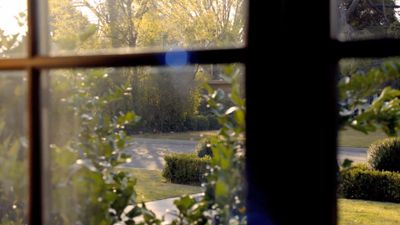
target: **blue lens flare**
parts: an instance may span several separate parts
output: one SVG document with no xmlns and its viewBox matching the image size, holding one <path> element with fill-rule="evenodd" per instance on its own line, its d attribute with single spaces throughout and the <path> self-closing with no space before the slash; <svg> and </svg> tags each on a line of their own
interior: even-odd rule
<svg viewBox="0 0 400 225">
<path fill-rule="evenodd" d="M 165 56 L 165 61 L 166 65 L 175 67 L 179 67 L 184 66 L 188 64 L 188 59 L 189 57 L 188 52 L 184 51 L 176 51 L 174 52 L 167 52 Z"/>
</svg>

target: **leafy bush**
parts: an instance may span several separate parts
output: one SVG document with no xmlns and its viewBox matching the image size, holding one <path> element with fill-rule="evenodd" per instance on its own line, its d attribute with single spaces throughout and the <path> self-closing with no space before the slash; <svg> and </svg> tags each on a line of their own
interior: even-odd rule
<svg viewBox="0 0 400 225">
<path fill-rule="evenodd" d="M 245 115 L 246 111 L 245 102 L 240 86 L 240 68 L 233 66 L 226 66 L 224 73 L 226 76 L 226 81 L 231 83 L 231 92 L 227 96 L 222 90 L 214 90 L 210 87 L 205 86 L 209 94 L 204 96 L 210 109 L 212 114 L 216 117 L 220 125 L 220 129 L 215 138 L 211 138 L 211 146 L 213 153 L 209 172 L 204 186 L 206 189 L 205 196 L 199 205 L 203 204 L 207 205 L 207 210 L 200 214 L 194 211 L 190 208 L 182 215 L 190 215 L 191 219 L 196 217 L 200 221 L 206 217 L 213 224 L 247 224 L 246 197 L 247 189 L 245 171 Z M 187 216 L 179 221 L 175 224 L 187 224 Z M 230 104 L 222 104 L 229 98 Z"/>
<path fill-rule="evenodd" d="M 163 170 L 162 175 L 169 181 L 174 183 L 183 184 L 199 184 L 204 181 L 204 175 L 207 169 L 207 165 L 209 165 L 211 161 L 209 157 L 200 158 L 195 154 L 190 154 L 185 153 L 181 154 L 171 154 L 164 157 L 166 164 Z"/>
<path fill-rule="evenodd" d="M 371 168 L 377 170 L 383 170 L 387 171 L 400 172 L 400 138 L 385 138 L 387 139 L 380 140 L 374 143 L 369 147 L 368 152 L 368 163 Z"/>
<path fill-rule="evenodd" d="M 377 201 L 395 202 L 400 203 L 400 173 L 395 172 L 383 171 L 371 170 L 365 165 L 358 165 L 341 171 L 339 176 L 338 183 L 338 193 L 340 197 L 352 199 L 361 199 Z"/>
<path fill-rule="evenodd" d="M 27 189 L 28 185 L 27 182 L 28 180 L 26 175 L 27 167 L 26 156 L 22 159 L 18 159 L 18 151 L 23 149 L 18 140 L 5 139 L 3 143 L 0 144 L 0 195 L 0 224 L 21 225 L 27 223 L 27 205 L 28 193 Z"/>
<path fill-rule="evenodd" d="M 120 86 L 110 88 L 107 92 L 97 93 L 98 84 L 105 79 L 103 71 L 92 70 L 94 71 L 84 71 L 85 75 L 79 72 L 73 71 L 54 76 L 51 92 L 56 92 L 66 81 L 75 82 L 75 77 L 79 77 L 77 85 L 67 86 L 73 89 L 65 89 L 65 109 L 74 112 L 66 117 L 79 114 L 79 122 L 75 124 L 77 128 L 62 146 L 52 142 L 50 146 L 52 163 L 50 169 L 58 175 L 51 177 L 51 201 L 52 209 L 49 213 L 49 224 L 58 225 L 83 224 L 87 225 L 110 224 L 131 224 L 134 217 L 138 216 L 138 210 L 144 214 L 151 214 L 146 208 L 136 204 L 135 179 L 127 172 L 117 169 L 120 164 L 126 163 L 130 156 L 123 151 L 129 138 L 124 130 L 125 125 L 135 123 L 139 117 L 133 112 L 112 111 L 112 105 L 123 99 L 129 84 L 124 84 Z M 60 98 L 51 98 L 50 110 L 59 105 Z M 57 136 L 51 135 L 50 140 L 55 140 Z M 155 217 L 153 222 L 147 224 L 158 224 Z M 51 127 L 52 132 L 59 127 Z M 57 122 L 54 117 L 52 121 Z"/>
<path fill-rule="evenodd" d="M 197 154 L 197 156 L 202 158 L 203 157 L 208 156 L 212 157 L 213 155 L 212 149 L 211 146 L 211 141 L 209 137 L 207 137 L 202 139 L 201 139 L 196 146 L 195 150 Z"/>
</svg>

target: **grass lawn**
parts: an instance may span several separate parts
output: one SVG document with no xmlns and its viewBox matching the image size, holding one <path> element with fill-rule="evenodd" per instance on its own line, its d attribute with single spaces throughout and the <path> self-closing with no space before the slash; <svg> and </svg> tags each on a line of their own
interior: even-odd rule
<svg viewBox="0 0 400 225">
<path fill-rule="evenodd" d="M 137 169 L 125 168 L 122 170 L 132 173 L 137 180 L 136 189 L 139 198 L 138 201 L 151 201 L 180 196 L 186 194 L 190 194 L 199 193 L 204 190 L 199 186 L 183 185 L 170 183 L 164 180 L 161 174 L 161 171 L 153 170 Z"/>
<path fill-rule="evenodd" d="M 353 147 L 363 147 L 368 148 L 370 144 L 377 140 L 387 137 L 385 133 L 381 131 L 377 131 L 372 133 L 367 134 L 367 135 L 361 132 L 348 128 L 347 130 L 340 131 L 338 135 L 339 136 L 338 145 L 338 146 Z"/>
<path fill-rule="evenodd" d="M 171 133 L 158 133 L 152 134 L 154 133 L 148 133 L 133 135 L 133 138 L 137 137 L 140 138 L 144 138 L 163 139 L 184 140 L 190 140 L 197 141 L 201 139 L 206 136 L 210 136 L 215 134 L 217 133 L 216 129 L 211 131 L 194 131 Z"/>
<path fill-rule="evenodd" d="M 381 202 L 358 200 L 340 199 L 338 200 L 339 214 L 339 225 L 400 225 L 400 204 Z"/>
</svg>

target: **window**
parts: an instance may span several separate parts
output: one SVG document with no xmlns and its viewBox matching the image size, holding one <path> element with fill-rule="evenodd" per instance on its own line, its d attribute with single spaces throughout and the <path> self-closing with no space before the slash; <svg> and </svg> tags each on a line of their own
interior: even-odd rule
<svg viewBox="0 0 400 225">
<path fill-rule="evenodd" d="M 181 1 L 161 1 L 153 2 L 127 1 L 123 2 L 79 0 L 72 5 L 67 1 L 48 0 L 48 6 L 49 12 L 47 16 L 47 23 L 50 45 L 48 53 L 52 55 L 84 54 L 119 53 L 139 52 L 149 50 L 167 50 L 180 48 L 189 49 L 207 49 L 241 47 L 245 46 L 246 22 L 246 7 L 247 1 L 243 0 L 215 1 L 197 1 L 193 0 Z"/>
<path fill-rule="evenodd" d="M 218 130 L 224 128 L 218 122 L 221 118 L 214 115 L 213 110 L 201 96 L 205 94 L 202 85 L 213 74 L 208 71 L 230 75 L 223 70 L 230 70 L 240 75 L 244 68 L 237 64 L 226 65 L 197 65 L 174 67 L 156 67 L 152 66 L 70 69 L 54 69 L 43 71 L 42 75 L 47 87 L 41 91 L 45 97 L 42 102 L 47 114 L 43 119 L 46 144 L 43 148 L 47 166 L 44 179 L 46 192 L 45 200 L 48 205 L 48 224 L 97 224 L 107 220 L 105 209 L 111 204 L 115 210 L 124 210 L 127 203 L 135 206 L 141 202 L 146 202 L 146 207 L 156 213 L 159 218 L 166 213 L 166 222 L 172 222 L 174 209 L 173 201 L 183 195 L 200 196 L 207 191 L 207 180 L 203 175 L 207 170 L 205 163 L 210 163 L 211 139 L 216 137 Z M 219 91 L 219 107 L 225 107 L 224 111 L 233 106 L 228 96 Z M 230 178 L 236 176 L 232 167 L 229 171 Z M 234 90 L 234 86 L 225 83 L 225 88 Z M 130 185 L 134 186 L 135 194 L 129 193 Z M 245 188 L 244 183 L 237 186 Z M 229 89 L 224 93 L 232 93 Z M 165 210 L 173 211 L 168 214 Z"/>
<path fill-rule="evenodd" d="M 399 206 L 393 196 L 387 196 L 384 201 L 381 194 L 390 192 L 390 184 L 378 184 L 370 178 L 375 178 L 377 182 L 382 182 L 386 173 L 390 171 L 397 175 L 396 167 L 382 166 L 382 163 L 388 164 L 397 157 L 391 155 L 395 141 L 387 137 L 392 136 L 398 136 L 397 121 L 397 105 L 398 97 L 391 93 L 398 91 L 398 57 L 399 53 L 394 44 L 398 38 L 399 13 L 398 8 L 398 1 L 332 1 L 332 38 L 340 41 L 336 46 L 341 50 L 337 54 L 338 65 L 337 74 L 339 123 L 338 124 L 338 165 L 340 169 L 338 180 L 338 224 L 348 224 L 354 221 L 367 224 L 380 223 L 398 223 L 399 219 L 394 216 L 386 217 L 385 215 L 391 208 L 395 209 Z M 376 190 L 373 197 L 368 189 L 372 187 Z M 366 215 L 362 219 L 354 213 Z M 376 203 L 377 207 L 372 210 L 372 205 Z M 387 149 L 388 155 L 382 153 Z M 396 179 L 388 179 L 389 183 Z M 374 172 L 376 176 L 369 176 Z M 359 162 L 366 165 L 357 165 Z"/>
<path fill-rule="evenodd" d="M 66 155 L 61 157 L 54 156 L 59 147 L 65 141 L 65 135 L 72 134 L 81 128 L 79 122 L 90 122 L 90 114 L 81 114 L 79 120 L 67 119 L 57 115 L 76 116 L 73 111 L 62 107 L 63 102 L 67 102 L 72 97 L 83 97 L 86 85 L 91 85 L 81 73 L 96 73 L 106 81 L 115 71 L 146 70 L 152 77 L 170 73 L 175 67 L 180 68 L 172 72 L 177 74 L 181 70 L 211 70 L 214 80 L 221 80 L 220 72 L 224 70 L 223 65 L 235 63 L 235 68 L 227 70 L 243 73 L 246 67 L 247 46 L 246 41 L 247 26 L 246 1 L 155 1 L 151 4 L 137 5 L 132 1 L 66 1 L 42 1 L 28 0 L 25 15 L 23 8 L 19 9 L 6 5 L 5 1 L 0 4 L 11 11 L 22 11 L 17 20 L 21 28 L 15 36 L 4 33 L 7 37 L 3 37 L 2 52 L 5 59 L 0 59 L 0 81 L 11 90 L 3 89 L 5 97 L 18 103 L 11 105 L 2 100 L 1 105 L 9 115 L 19 116 L 15 121 L 7 118 L 5 127 L 19 132 L 12 135 L 25 145 L 17 146 L 5 141 L 6 132 L 2 138 L 2 144 L 10 151 L 19 151 L 18 159 L 7 158 L 10 164 L 15 160 L 23 164 L 15 174 L 2 174 L 8 169 L 5 162 L 0 179 L 16 181 L 6 176 L 21 176 L 20 182 L 21 190 L 6 190 L 19 193 L 10 210 L 13 214 L 5 222 L 36 224 L 49 224 L 62 220 L 74 220 L 76 216 L 73 212 L 62 218 L 53 215 L 52 206 L 62 211 L 85 193 L 71 189 L 74 193 L 57 201 L 47 198 L 47 194 L 58 191 L 69 184 L 58 182 L 54 188 L 49 180 L 69 176 L 69 172 L 57 166 L 72 160 L 90 170 L 94 168 L 89 162 Z M 176 14 L 171 4 L 181 6 L 184 13 Z M 133 87 L 120 86 L 125 89 L 121 94 L 129 94 Z M 99 35 L 105 43 L 97 43 L 98 49 L 93 47 Z M 191 31 L 193 36 L 181 36 L 182 31 Z M 126 113 L 124 119 L 133 120 L 135 115 Z M 146 36 L 137 35 L 140 29 L 146 30 Z M 87 99 L 82 99 L 82 104 L 95 104 Z M 60 102 L 60 107 L 53 108 L 55 99 Z M 24 98 L 28 101 L 26 113 L 23 106 Z M 22 204 L 25 208 L 19 207 L 27 196 L 30 202 Z M 18 221 L 24 215 L 28 215 L 28 221 Z M 79 186 L 83 180 L 70 180 Z M 85 212 L 86 208 L 75 208 L 72 210 Z M 95 184 L 88 189 L 99 191 Z M 103 199 L 81 199 L 77 200 L 98 201 Z M 181 23 L 181 26 L 172 27 L 171 23 Z M 24 173 L 25 167 L 29 167 L 29 174 Z M 60 76 L 60 71 L 71 76 Z M 67 92 L 80 86 L 76 92 Z M 121 31 L 125 31 L 129 34 L 126 38 Z M 54 150 L 52 155 L 47 153 L 49 149 Z M 171 65 L 172 69 L 159 67 Z M 156 30 L 164 35 L 155 35 Z M 66 133 L 57 132 L 66 128 Z M 24 130 L 29 130 L 26 139 Z M 82 177 L 95 180 L 97 177 Z M 5 192 L 6 198 L 13 195 Z M 168 20 L 171 24 L 161 23 Z M 218 23 L 225 26 L 215 27 Z M 54 84 L 61 81 L 59 87 Z M 19 72 L 8 72 L 13 69 Z M 136 43 L 140 43 L 140 47 L 136 47 Z M 30 119 L 25 123 L 25 117 Z M 209 42 L 212 38 L 217 41 Z M 130 9 L 137 10 L 131 13 Z M 25 36 L 25 27 L 28 31 Z"/>
<path fill-rule="evenodd" d="M 236 48 L 224 45 L 222 49 L 187 50 L 187 64 L 205 64 L 244 63 L 247 75 L 246 87 L 247 107 L 247 153 L 246 157 L 248 181 L 248 216 L 249 224 L 268 224 L 271 220 L 276 224 L 336 224 L 336 136 L 337 122 L 335 70 L 339 59 L 349 57 L 381 57 L 400 54 L 398 41 L 390 39 L 368 40 L 341 42 L 331 39 L 330 25 L 331 6 L 328 1 L 317 1 L 310 3 L 294 0 L 283 0 L 279 1 L 249 1 L 249 20 L 247 43 L 243 46 Z M 41 18 L 47 6 L 41 1 L 29 0 L 27 18 L 28 18 L 27 53 L 25 58 L 7 59 L 0 60 L 1 71 L 14 70 L 24 70 L 27 74 L 28 87 L 29 141 L 30 182 L 29 224 L 43 224 L 44 212 L 42 174 L 42 166 L 46 160 L 41 150 L 44 145 L 42 123 L 41 88 L 45 85 L 41 79 L 43 70 L 63 68 L 69 69 L 103 67 L 161 66 L 166 64 L 165 58 L 167 52 L 162 50 L 162 36 L 155 46 L 161 46 L 156 52 L 145 52 L 76 56 L 65 56 L 64 52 L 51 52 L 43 46 L 43 35 L 48 33 L 46 26 L 40 26 L 48 20 Z M 274 131 L 267 134 L 260 132 L 260 127 Z M 167 54 L 182 55 L 182 51 L 173 51 Z M 268 105 L 268 110 L 262 110 L 261 104 Z M 304 70 L 307 64 L 313 69 Z M 48 51 L 55 55 L 47 56 Z"/>
</svg>

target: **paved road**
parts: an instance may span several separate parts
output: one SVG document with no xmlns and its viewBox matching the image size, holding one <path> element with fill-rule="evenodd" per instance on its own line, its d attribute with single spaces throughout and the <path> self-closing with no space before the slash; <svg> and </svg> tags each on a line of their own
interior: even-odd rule
<svg viewBox="0 0 400 225">
<path fill-rule="evenodd" d="M 159 139 L 135 138 L 134 140 L 125 151 L 128 153 L 132 154 L 131 162 L 125 164 L 121 166 L 125 167 L 138 168 L 142 168 L 152 170 L 162 170 L 165 163 L 163 157 L 167 154 L 172 152 L 176 152 L 183 153 L 193 152 L 197 143 L 196 141 L 177 140 Z"/>
<path fill-rule="evenodd" d="M 163 157 L 167 154 L 173 152 L 177 152 L 184 153 L 193 152 L 197 143 L 196 141 L 177 140 L 161 139 L 135 138 L 134 142 L 132 142 L 126 150 L 126 152 L 132 154 L 132 161 L 123 165 L 123 167 L 140 168 L 148 169 L 153 170 L 162 170 L 165 163 Z M 338 152 L 338 160 L 342 161 L 346 158 L 353 160 L 355 162 L 365 162 L 367 155 L 367 148 L 339 147 Z"/>
<path fill-rule="evenodd" d="M 367 158 L 367 148 L 362 148 L 344 147 L 339 147 L 338 150 L 338 160 L 341 161 L 342 161 L 347 158 L 348 159 L 352 160 L 355 162 L 366 162 Z"/>
</svg>

